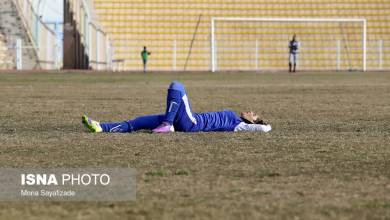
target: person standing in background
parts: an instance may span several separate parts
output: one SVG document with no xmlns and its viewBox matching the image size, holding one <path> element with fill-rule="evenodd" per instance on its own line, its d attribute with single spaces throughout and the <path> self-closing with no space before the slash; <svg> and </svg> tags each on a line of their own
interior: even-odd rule
<svg viewBox="0 0 390 220">
<path fill-rule="evenodd" d="M 289 72 L 296 72 L 296 67 L 297 63 L 298 55 L 300 44 L 300 42 L 296 40 L 296 35 L 294 34 L 292 39 L 289 43 Z"/>
<path fill-rule="evenodd" d="M 147 48 L 145 45 L 144 48 L 141 52 L 141 56 L 143 63 L 143 72 L 146 73 L 147 66 L 147 62 L 149 57 L 151 54 L 148 50 L 147 52 Z"/>
</svg>

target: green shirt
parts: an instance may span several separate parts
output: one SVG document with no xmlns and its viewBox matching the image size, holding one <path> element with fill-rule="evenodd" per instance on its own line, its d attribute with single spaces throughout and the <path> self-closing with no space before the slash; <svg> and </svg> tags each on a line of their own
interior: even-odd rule
<svg viewBox="0 0 390 220">
<path fill-rule="evenodd" d="M 148 58 L 151 53 L 146 50 L 144 50 L 141 52 L 141 56 L 143 60 L 148 60 Z"/>
</svg>

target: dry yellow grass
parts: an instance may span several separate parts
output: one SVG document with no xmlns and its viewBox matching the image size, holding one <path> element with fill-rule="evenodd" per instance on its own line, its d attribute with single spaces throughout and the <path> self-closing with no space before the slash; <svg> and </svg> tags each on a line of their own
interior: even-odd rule
<svg viewBox="0 0 390 220">
<path fill-rule="evenodd" d="M 102 202 L 0 202 L 0 219 L 7 219 L 295 219 L 390 219 L 390 73 L 341 73 L 300 73 L 293 75 L 282 73 L 190 73 L 154 73 L 146 74 L 74 73 L 70 74 L 42 73 L 31 74 L 11 73 L 0 74 L 0 167 L 132 167 L 137 169 L 137 200 L 133 202 L 112 203 Z M 240 133 L 178 133 L 159 135 L 141 132 L 132 134 L 88 134 L 80 123 L 81 114 L 88 113 L 91 117 L 104 121 L 129 119 L 139 115 L 162 112 L 165 108 L 165 92 L 169 82 L 175 79 L 185 83 L 194 111 L 212 111 L 228 108 L 238 111 L 250 109 L 260 112 L 273 126 L 274 130 L 268 134 Z"/>
</svg>

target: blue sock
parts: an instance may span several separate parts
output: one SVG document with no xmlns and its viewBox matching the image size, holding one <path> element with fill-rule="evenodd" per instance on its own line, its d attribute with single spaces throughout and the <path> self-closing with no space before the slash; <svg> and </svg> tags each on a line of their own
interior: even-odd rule
<svg viewBox="0 0 390 220">
<path fill-rule="evenodd" d="M 144 116 L 138 117 L 131 121 L 129 121 L 127 122 L 131 125 L 131 129 L 132 131 L 145 130 L 150 130 L 154 129 L 160 125 L 163 121 L 164 117 L 164 115 L 147 115 L 149 116 Z"/>
<path fill-rule="evenodd" d="M 100 125 L 102 128 L 103 132 L 120 133 L 124 133 L 131 132 L 131 126 L 129 126 L 129 123 L 125 121 L 126 122 L 122 122 L 106 123 L 100 123 Z"/>
<path fill-rule="evenodd" d="M 160 125 L 163 121 L 164 117 L 164 115 L 147 115 L 149 116 L 144 116 L 138 117 L 133 120 L 126 121 L 122 122 L 106 123 L 100 123 L 101 126 L 103 130 L 103 132 L 120 133 L 124 133 L 133 132 L 140 130 L 151 130 L 155 128 Z"/>
</svg>

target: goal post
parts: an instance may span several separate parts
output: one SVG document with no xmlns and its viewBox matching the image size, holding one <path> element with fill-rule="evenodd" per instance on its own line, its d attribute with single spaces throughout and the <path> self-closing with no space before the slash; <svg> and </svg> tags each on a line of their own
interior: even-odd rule
<svg viewBox="0 0 390 220">
<path fill-rule="evenodd" d="M 211 19 L 211 48 L 210 52 L 211 64 L 211 71 L 214 72 L 220 70 L 247 70 L 251 71 L 256 70 L 278 70 L 287 69 L 288 59 L 288 42 L 291 38 L 293 34 L 297 35 L 300 46 L 298 62 L 299 69 L 308 70 L 359 70 L 366 71 L 367 67 L 367 21 L 363 18 L 254 18 L 232 17 L 215 17 Z"/>
</svg>

